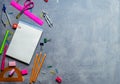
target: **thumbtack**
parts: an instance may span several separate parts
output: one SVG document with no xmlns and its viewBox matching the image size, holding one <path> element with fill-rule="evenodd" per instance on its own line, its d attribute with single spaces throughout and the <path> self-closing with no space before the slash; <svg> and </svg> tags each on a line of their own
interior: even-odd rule
<svg viewBox="0 0 120 84">
<path fill-rule="evenodd" d="M 52 40 L 50 39 L 44 38 L 44 43 L 50 42 Z"/>
<path fill-rule="evenodd" d="M 44 43 L 40 43 L 41 49 L 40 49 L 42 52 L 43 48 L 42 48 L 44 45 Z"/>
<path fill-rule="evenodd" d="M 47 66 L 47 68 L 52 68 L 51 64 L 50 66 Z"/>
<path fill-rule="evenodd" d="M 40 46 L 44 46 L 44 43 L 40 43 Z"/>
<path fill-rule="evenodd" d="M 53 75 L 56 74 L 54 70 L 52 70 L 49 72 Z"/>
<path fill-rule="evenodd" d="M 59 76 L 56 77 L 56 82 L 61 83 L 62 82 L 62 78 Z"/>
<path fill-rule="evenodd" d="M 16 24 L 15 22 L 12 26 L 13 29 L 16 29 L 18 26 L 17 22 Z"/>
<path fill-rule="evenodd" d="M 47 0 L 43 0 L 47 3 L 49 1 Z"/>
<path fill-rule="evenodd" d="M 56 73 L 58 73 L 58 69 L 55 69 Z"/>
</svg>

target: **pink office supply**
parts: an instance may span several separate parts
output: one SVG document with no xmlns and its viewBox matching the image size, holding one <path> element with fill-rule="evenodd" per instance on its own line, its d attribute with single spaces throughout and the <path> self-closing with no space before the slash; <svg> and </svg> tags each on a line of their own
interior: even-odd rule
<svg viewBox="0 0 120 84">
<path fill-rule="evenodd" d="M 16 62 L 14 61 L 10 61 L 9 64 L 10 67 L 12 67 L 16 66 Z"/>
<path fill-rule="evenodd" d="M 1 68 L 1 70 L 4 70 L 5 62 L 6 54 L 8 46 L 9 45 L 5 45 L 4 51 L 2 59 Z"/>
<path fill-rule="evenodd" d="M 28 70 L 27 69 L 23 69 L 22 71 L 21 69 L 21 74 L 23 75 L 27 75 L 28 74 Z"/>
<path fill-rule="evenodd" d="M 42 20 L 36 16 L 28 10 L 24 11 L 24 14 L 37 23 L 42 26 L 43 24 L 43 20 Z M 12 0 L 10 4 L 18 10 L 21 11 L 23 10 L 23 6 L 22 6 L 13 0 Z"/>
<path fill-rule="evenodd" d="M 15 70 L 16 69 L 12 69 L 9 73 L 9 76 L 12 76 L 14 74 Z"/>
</svg>

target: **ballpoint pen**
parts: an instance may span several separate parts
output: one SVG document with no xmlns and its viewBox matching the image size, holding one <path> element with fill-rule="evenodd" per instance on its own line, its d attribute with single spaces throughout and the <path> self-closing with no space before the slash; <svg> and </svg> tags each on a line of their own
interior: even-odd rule
<svg viewBox="0 0 120 84">
<path fill-rule="evenodd" d="M 2 19 L 1 20 L 1 21 L 4 26 L 5 28 L 6 26 L 6 25 Z"/>
<path fill-rule="evenodd" d="M 6 8 L 4 3 L 3 6 L 2 10 L 5 14 L 8 20 L 10 26 L 12 26 L 8 15 L 6 11 Z"/>
</svg>

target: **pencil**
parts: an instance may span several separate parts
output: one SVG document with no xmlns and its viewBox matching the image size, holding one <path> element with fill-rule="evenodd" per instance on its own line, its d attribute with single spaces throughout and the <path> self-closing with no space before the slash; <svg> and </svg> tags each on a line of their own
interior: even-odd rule
<svg viewBox="0 0 120 84">
<path fill-rule="evenodd" d="M 33 81 L 36 81 L 38 76 L 38 74 L 39 74 L 43 64 L 46 57 L 46 55 L 45 53 L 43 57 L 42 58 L 42 62 L 41 60 L 40 67 L 39 66 L 38 71 L 36 75 L 35 76 L 35 80 Z"/>
<path fill-rule="evenodd" d="M 31 76 L 30 77 L 30 81 L 28 82 L 32 83 L 33 74 L 34 70 L 35 67 L 34 67 L 36 63 L 37 57 L 38 59 L 38 54 L 36 54 L 36 57 L 34 59 L 34 63 L 32 69 Z"/>
<path fill-rule="evenodd" d="M 37 79 L 38 75 L 39 74 L 43 64 L 46 57 L 46 55 L 45 53 L 43 57 L 42 58 L 42 53 L 43 52 L 40 52 L 39 57 L 37 53 L 36 56 L 34 60 L 34 64 L 33 65 L 31 74 L 29 83 L 32 84 L 33 81 L 34 83 Z"/>
<path fill-rule="evenodd" d="M 38 65 L 40 65 L 42 54 L 42 52 L 40 52 L 40 55 L 38 57 L 38 61 L 36 65 L 35 64 L 36 70 L 35 68 L 36 72 L 35 70 L 34 73 L 33 80 L 31 81 L 35 82 L 35 77 L 38 71 L 39 67 Z"/>
</svg>

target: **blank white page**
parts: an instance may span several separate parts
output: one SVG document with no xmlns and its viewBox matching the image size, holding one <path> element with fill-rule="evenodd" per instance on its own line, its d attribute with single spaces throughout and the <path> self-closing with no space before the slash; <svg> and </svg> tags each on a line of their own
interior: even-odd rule
<svg viewBox="0 0 120 84">
<path fill-rule="evenodd" d="M 42 29 L 41 29 L 37 26 L 32 25 L 22 21 L 21 22 L 20 20 L 18 26 L 19 24 L 20 28 L 17 28 L 15 32 L 13 37 L 9 46 L 6 54 L 11 57 L 23 62 L 29 64 L 33 55 L 37 45 L 42 34 Z"/>
</svg>

